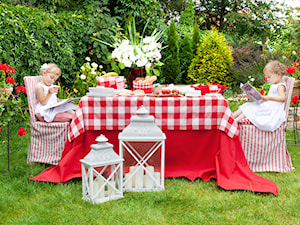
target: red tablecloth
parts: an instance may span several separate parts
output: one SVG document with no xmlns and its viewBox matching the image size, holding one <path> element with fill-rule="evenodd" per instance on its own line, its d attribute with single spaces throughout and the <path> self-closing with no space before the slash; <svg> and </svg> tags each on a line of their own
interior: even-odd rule
<svg viewBox="0 0 300 225">
<path fill-rule="evenodd" d="M 254 174 L 250 169 L 245 158 L 239 139 L 237 135 L 238 131 L 234 121 L 227 123 L 222 120 L 224 113 L 230 122 L 232 118 L 231 112 L 224 98 L 209 97 L 201 97 L 199 98 L 190 98 L 194 102 L 206 102 L 195 107 L 189 106 L 186 110 L 191 107 L 194 110 L 202 112 L 198 121 L 202 121 L 199 125 L 203 129 L 197 130 L 180 130 L 180 126 L 168 125 L 175 122 L 180 118 L 171 117 L 172 122 L 164 124 L 164 113 L 161 113 L 161 122 L 160 127 L 165 126 L 163 131 L 166 135 L 165 177 L 186 177 L 192 181 L 198 177 L 206 181 L 214 177 L 217 181 L 217 185 L 227 190 L 247 190 L 257 192 L 270 192 L 277 196 L 277 185 L 273 182 Z M 114 117 L 119 115 L 116 111 L 106 111 L 106 113 L 98 113 L 106 108 L 103 104 L 108 99 L 90 98 L 83 98 L 80 103 L 70 129 L 69 136 L 73 141 L 67 142 L 61 160 L 58 165 L 49 168 L 31 179 L 36 181 L 61 182 L 65 182 L 76 177 L 81 177 L 81 172 L 80 161 L 90 150 L 90 144 L 95 143 L 95 138 L 100 134 L 104 134 L 114 146 L 115 151 L 118 152 L 118 138 L 119 130 L 113 130 L 114 126 L 105 130 L 100 130 L 102 125 L 96 124 L 91 125 L 90 121 L 102 120 L 92 118 L 108 117 L 107 112 L 112 114 L 111 124 L 113 124 Z M 159 98 L 160 100 L 156 101 L 156 97 L 152 100 L 147 97 L 129 97 L 125 98 L 113 97 L 111 103 L 112 106 L 119 105 L 120 101 L 129 102 L 134 105 L 143 104 L 147 109 L 143 99 L 150 102 L 162 102 L 159 108 L 155 103 L 154 105 L 159 112 L 167 112 L 167 110 L 173 111 L 177 101 L 189 101 L 189 98 Z M 93 109 L 95 113 L 87 113 L 83 110 L 86 103 L 88 107 Z M 207 113 L 203 113 L 205 107 L 207 102 L 213 102 Z M 93 107 L 91 104 L 96 104 L 96 102 L 100 102 L 101 107 Z M 166 102 L 173 102 L 171 109 L 167 107 Z M 124 107 L 125 112 L 131 113 L 130 107 Z M 186 113 L 187 118 L 194 117 L 188 113 Z M 218 115 L 217 118 L 207 116 L 209 115 Z M 220 107 L 216 106 L 219 102 L 223 102 Z M 154 112 L 151 108 L 150 103 L 150 115 Z M 103 124 L 108 124 L 103 118 Z M 126 118 L 124 127 L 128 124 Z M 219 109 L 220 113 L 216 112 L 215 109 Z M 210 129 L 206 124 L 206 120 L 209 125 Z M 137 106 L 134 113 L 136 115 Z M 120 114 L 124 112 L 122 108 Z M 123 123 L 117 123 L 116 126 Z M 125 114 L 125 118 L 129 117 Z M 219 123 L 223 123 L 222 127 Z M 82 124 L 78 126 L 74 124 Z M 229 131 L 233 129 L 235 132 Z"/>
</svg>

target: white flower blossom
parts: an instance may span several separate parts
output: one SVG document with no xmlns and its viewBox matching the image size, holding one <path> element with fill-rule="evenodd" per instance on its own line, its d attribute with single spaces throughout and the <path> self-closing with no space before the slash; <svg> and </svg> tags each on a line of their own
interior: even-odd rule
<svg viewBox="0 0 300 225">
<path fill-rule="evenodd" d="M 83 71 L 85 71 L 85 67 L 83 66 L 82 66 L 79 68 Z"/>
<path fill-rule="evenodd" d="M 90 65 L 94 68 L 97 69 L 98 65 L 98 64 L 94 62 Z"/>
<path fill-rule="evenodd" d="M 95 70 L 93 70 L 92 69 L 91 74 L 96 75 L 97 74 Z"/>
<path fill-rule="evenodd" d="M 81 74 L 80 77 L 81 80 L 85 80 L 86 78 L 87 77 L 83 74 Z"/>
<path fill-rule="evenodd" d="M 86 57 L 85 60 L 89 62 L 91 61 L 90 57 Z"/>
</svg>

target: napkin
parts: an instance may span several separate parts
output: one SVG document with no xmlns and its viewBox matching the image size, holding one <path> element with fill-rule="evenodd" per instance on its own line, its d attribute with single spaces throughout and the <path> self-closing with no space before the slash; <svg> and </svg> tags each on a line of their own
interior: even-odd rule
<svg viewBox="0 0 300 225">
<path fill-rule="evenodd" d="M 192 85 L 190 86 L 196 90 L 201 90 L 201 94 L 204 95 L 207 93 L 210 93 L 209 86 L 209 85 L 198 84 L 196 85 Z M 219 84 L 215 84 L 213 85 L 217 85 L 219 89 L 218 93 L 222 94 L 225 89 L 227 89 L 227 87 L 223 85 Z"/>
</svg>

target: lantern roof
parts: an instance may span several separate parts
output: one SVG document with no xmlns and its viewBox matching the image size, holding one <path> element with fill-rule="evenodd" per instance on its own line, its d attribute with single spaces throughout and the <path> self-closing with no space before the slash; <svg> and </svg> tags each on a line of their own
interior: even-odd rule
<svg viewBox="0 0 300 225">
<path fill-rule="evenodd" d="M 148 115 L 149 111 L 143 106 L 141 106 L 138 110 L 136 115 L 132 116 L 130 120 L 131 121 L 129 125 L 123 129 L 123 130 L 119 135 L 119 140 L 143 141 L 152 140 L 162 140 L 167 139 L 165 135 L 161 130 L 154 122 L 154 117 L 150 115 Z"/>
<path fill-rule="evenodd" d="M 113 145 L 109 143 L 107 143 L 108 139 L 102 134 L 96 138 L 97 144 L 92 144 L 91 146 L 91 150 L 83 159 L 79 160 L 84 164 L 95 167 L 96 166 L 109 165 L 114 163 L 118 163 L 123 161 L 123 160 L 118 154 L 117 155 L 113 149 Z"/>
</svg>

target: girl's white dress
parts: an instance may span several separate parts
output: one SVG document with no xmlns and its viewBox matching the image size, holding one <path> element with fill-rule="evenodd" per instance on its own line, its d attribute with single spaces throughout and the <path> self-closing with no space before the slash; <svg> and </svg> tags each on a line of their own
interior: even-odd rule
<svg viewBox="0 0 300 225">
<path fill-rule="evenodd" d="M 35 111 L 36 115 L 38 113 L 43 117 L 46 122 L 52 122 L 56 114 L 63 112 L 65 112 L 71 109 L 74 110 L 76 110 L 77 106 L 72 103 L 66 103 L 66 104 L 55 107 L 54 108 L 46 109 L 45 108 L 51 105 L 53 105 L 57 103 L 57 98 L 56 94 L 52 94 L 48 101 L 45 105 L 43 105 L 38 101 Z M 49 86 L 44 85 L 40 83 L 38 83 L 37 86 L 39 86 L 43 87 L 44 91 L 44 96 L 46 96 L 50 87 L 53 87 L 53 85 Z"/>
<path fill-rule="evenodd" d="M 254 102 L 249 102 L 244 104 L 239 107 L 246 117 L 258 128 L 265 131 L 273 131 L 280 127 L 281 124 L 285 121 L 286 121 L 286 113 L 284 109 L 284 102 L 268 101 L 264 101 L 263 103 L 259 104 L 258 104 Z M 269 89 L 268 96 L 279 96 L 278 90 L 277 89 L 279 85 L 284 85 L 286 89 L 286 86 L 283 82 L 278 84 L 272 84 Z"/>
</svg>

